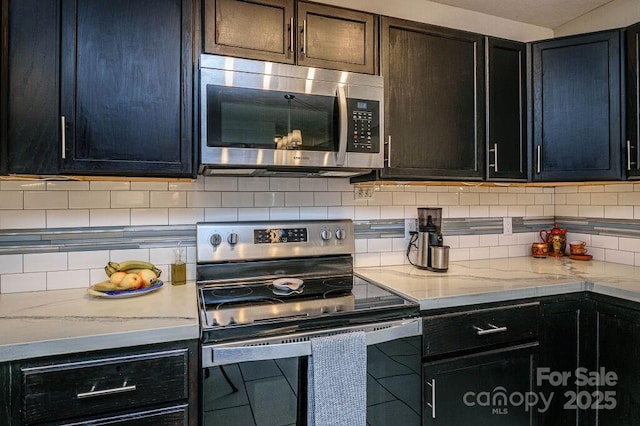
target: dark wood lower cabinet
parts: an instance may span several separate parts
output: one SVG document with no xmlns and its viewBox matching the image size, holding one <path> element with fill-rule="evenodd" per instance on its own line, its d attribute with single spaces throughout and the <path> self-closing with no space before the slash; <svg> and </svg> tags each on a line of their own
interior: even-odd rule
<svg viewBox="0 0 640 426">
<path fill-rule="evenodd" d="M 602 425 L 638 425 L 640 421 L 640 306 L 616 300 L 599 300 L 596 307 L 598 340 L 597 350 L 598 358 L 598 373 L 600 377 L 600 383 L 591 387 L 591 398 L 585 397 L 584 403 L 598 404 L 590 407 L 595 413 L 595 424 Z M 615 375 L 615 384 L 611 381 Z"/>
<path fill-rule="evenodd" d="M 423 368 L 425 404 L 423 425 L 535 425 L 538 401 L 535 407 L 529 407 L 527 403 L 535 391 L 534 379 L 538 346 L 536 342 L 484 352 L 425 363 Z"/>
<path fill-rule="evenodd" d="M 63 425 L 194 425 L 198 424 L 198 343 L 196 340 L 74 354 L 10 362 L 0 365 L 0 391 L 2 397 L 0 407 L 0 425 L 33 425 L 38 424 Z"/>
</svg>

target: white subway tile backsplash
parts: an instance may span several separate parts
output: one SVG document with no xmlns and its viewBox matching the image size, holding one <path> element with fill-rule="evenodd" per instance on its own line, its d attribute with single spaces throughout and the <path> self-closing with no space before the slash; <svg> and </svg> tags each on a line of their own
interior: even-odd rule
<svg viewBox="0 0 640 426">
<path fill-rule="evenodd" d="M 150 196 L 149 191 L 111 191 L 111 208 L 115 209 L 124 208 L 146 208 L 150 207 Z M 164 206 L 156 205 L 152 207 L 162 207 Z M 162 195 L 166 193 L 158 193 Z"/>
<path fill-rule="evenodd" d="M 509 257 L 509 247 L 507 246 L 493 246 L 489 248 L 489 256 L 491 259 L 498 258 L 505 258 Z"/>
<path fill-rule="evenodd" d="M 365 199 L 359 199 L 357 200 L 353 191 L 349 191 L 351 192 L 342 192 L 341 195 L 341 204 L 344 206 L 355 206 L 359 205 L 362 206 L 367 205 L 368 201 Z"/>
<path fill-rule="evenodd" d="M 379 266 L 381 263 L 381 257 L 380 253 L 356 253 L 354 257 L 354 267 L 366 267 Z"/>
<path fill-rule="evenodd" d="M 355 219 L 355 207 L 349 206 L 336 207 L 328 207 L 327 212 L 328 210 L 328 219 Z"/>
<path fill-rule="evenodd" d="M 491 192 L 489 193 L 483 193 L 479 194 L 479 201 L 481 205 L 498 205 L 499 203 L 499 198 L 500 194 Z"/>
<path fill-rule="evenodd" d="M 585 193 L 579 192 L 581 193 L 567 194 L 566 197 L 566 204 L 581 205 L 590 205 L 591 203 L 591 194 L 589 193 Z"/>
<path fill-rule="evenodd" d="M 404 211 L 405 213 L 405 208 L 402 206 L 380 206 L 380 219 L 395 219 L 404 218 L 405 216 Z"/>
<path fill-rule="evenodd" d="M 154 208 L 183 208 L 187 207 L 187 193 L 179 191 L 168 191 L 166 192 L 152 191 L 148 193 L 150 197 L 149 202 L 149 207 Z M 194 207 L 209 207 L 207 206 L 191 206 Z M 190 195 L 194 195 L 191 192 Z M 210 206 L 215 207 L 216 205 Z"/>
<path fill-rule="evenodd" d="M 225 207 L 254 207 L 254 194 L 251 192 L 222 192 L 221 196 L 222 206 Z"/>
<path fill-rule="evenodd" d="M 179 192 L 186 195 L 186 207 L 191 208 L 198 207 L 196 208 L 218 207 L 222 207 L 222 196 L 220 192 L 209 191 L 205 192 L 199 192 L 194 191 L 190 192 Z M 153 199 L 153 193 L 152 195 L 152 201 Z"/>
<path fill-rule="evenodd" d="M 169 225 L 169 210 L 166 208 L 150 208 L 148 209 L 131 209 L 130 216 L 130 223 L 132 226 L 153 225 Z"/>
<path fill-rule="evenodd" d="M 628 192 L 624 193 L 618 194 L 618 204 L 621 205 L 627 205 L 640 206 L 640 192 L 635 192 L 631 193 Z"/>
<path fill-rule="evenodd" d="M 451 218 L 466 218 L 470 217 L 470 210 L 469 206 L 449 206 L 449 210 L 448 217 Z"/>
<path fill-rule="evenodd" d="M 46 210 L 23 210 L 19 211 L 11 210 L 0 210 L 0 229 L 17 229 L 40 228 L 46 228 Z"/>
<path fill-rule="evenodd" d="M 299 211 L 301 220 L 306 220 L 327 219 L 328 215 L 327 207 L 300 207 Z"/>
<path fill-rule="evenodd" d="M 506 206 L 495 206 L 491 205 L 493 206 L 489 206 L 489 217 L 504 217 L 509 216 L 509 207 L 505 205 Z"/>
<path fill-rule="evenodd" d="M 299 208 L 295 207 L 278 207 L 270 209 L 269 220 L 299 220 L 300 216 Z"/>
<path fill-rule="evenodd" d="M 263 220 L 266 218 L 270 217 L 270 209 L 265 207 L 260 208 L 238 208 L 238 220 L 243 221 L 252 221 Z"/>
<path fill-rule="evenodd" d="M 394 252 L 400 252 L 405 253 L 409 243 L 409 239 L 399 238 L 392 238 L 392 249 L 390 249 Z"/>
<path fill-rule="evenodd" d="M 206 208 L 204 214 L 204 221 L 212 222 L 219 221 L 238 221 L 238 208 Z"/>
<path fill-rule="evenodd" d="M 194 181 L 186 182 L 168 182 L 168 190 L 173 191 L 204 191 L 204 185 L 205 179 L 201 178 Z"/>
<path fill-rule="evenodd" d="M 629 238 L 619 237 L 618 242 L 618 246 L 619 250 L 625 251 L 638 252 L 640 253 L 640 239 L 634 238 Z"/>
<path fill-rule="evenodd" d="M 123 249 L 121 250 L 111 250 L 109 254 L 110 257 L 109 260 L 118 263 L 128 260 L 133 260 L 150 261 L 149 254 L 149 249 Z"/>
<path fill-rule="evenodd" d="M 46 277 L 46 290 L 56 290 L 76 288 L 84 288 L 89 287 L 92 283 L 90 280 L 90 270 L 85 270 L 59 271 L 57 272 L 47 272 Z M 107 278 L 106 273 L 103 280 Z"/>
<path fill-rule="evenodd" d="M 27 180 L 23 181 L 19 180 L 0 180 L 0 191 L 42 191 L 46 190 L 46 181 L 39 181 Z"/>
<path fill-rule="evenodd" d="M 353 185 L 350 183 L 349 178 L 333 178 L 327 180 L 327 191 L 337 191 L 341 192 L 348 191 L 353 191 Z"/>
<path fill-rule="evenodd" d="M 300 191 L 300 186 L 299 179 L 295 178 L 276 177 L 272 177 L 268 179 L 270 179 L 269 188 L 270 191 Z"/>
<path fill-rule="evenodd" d="M 404 263 L 406 259 L 404 253 L 400 252 L 390 252 L 380 256 L 380 266 L 396 265 L 400 265 Z"/>
<path fill-rule="evenodd" d="M 254 195 L 254 203 L 255 207 L 285 207 L 285 193 L 281 192 L 255 192 Z"/>
<path fill-rule="evenodd" d="M 475 218 L 482 217 L 488 217 L 489 215 L 489 206 L 475 206 L 471 205 L 473 206 L 469 206 L 469 217 Z"/>
<path fill-rule="evenodd" d="M 614 219 L 633 219 L 634 215 L 634 211 L 633 206 L 604 206 L 604 217 Z"/>
<path fill-rule="evenodd" d="M 300 178 L 299 184 L 300 186 L 300 191 L 328 191 L 328 180 L 330 179 L 324 178 Z"/>
<path fill-rule="evenodd" d="M 98 250 L 94 251 L 90 251 L 68 252 L 68 269 L 71 270 L 98 269 L 102 268 L 104 274 L 104 268 L 110 260 L 110 252 L 107 250 Z"/>
<path fill-rule="evenodd" d="M 368 240 L 366 239 L 356 239 L 355 242 L 355 253 L 367 253 L 368 251 Z"/>
<path fill-rule="evenodd" d="M 604 218 L 604 206 L 590 205 L 578 205 L 578 216 L 585 217 Z"/>
<path fill-rule="evenodd" d="M 598 193 L 603 192 L 604 192 L 604 185 L 587 185 L 583 186 L 579 186 L 578 188 L 578 192 Z"/>
<path fill-rule="evenodd" d="M 465 261 L 470 260 L 470 252 L 469 248 L 451 248 L 449 252 L 449 260 L 450 262 L 455 261 Z"/>
<path fill-rule="evenodd" d="M 285 206 L 292 207 L 310 206 L 314 206 L 314 192 L 285 192 Z"/>
<path fill-rule="evenodd" d="M 190 224 L 192 225 L 196 223 L 204 220 L 204 208 L 169 208 L 169 225 L 179 225 Z"/>
<path fill-rule="evenodd" d="M 525 211 L 525 216 L 528 217 L 540 217 L 545 216 L 545 210 L 544 206 L 540 205 L 527 205 Z M 554 214 L 550 214 L 551 217 Z"/>
<path fill-rule="evenodd" d="M 251 191 L 249 192 L 269 191 L 269 185 L 270 183 L 268 178 L 238 177 L 238 191 L 244 192 Z"/>
<path fill-rule="evenodd" d="M 556 205 L 555 208 L 555 215 L 560 216 L 579 216 L 578 206 L 574 205 Z"/>
<path fill-rule="evenodd" d="M 394 205 L 394 196 L 393 198 L 394 193 L 388 192 L 375 191 L 372 196 L 372 198 L 368 200 L 368 205 L 392 206 Z"/>
<path fill-rule="evenodd" d="M 503 246 L 516 245 L 518 244 L 518 238 L 517 234 L 513 234 L 509 235 L 498 235 L 499 245 Z"/>
<path fill-rule="evenodd" d="M 155 265 L 164 264 L 169 265 L 175 262 L 176 258 L 177 250 L 178 246 L 176 243 L 176 246 L 172 248 L 155 248 L 149 249 L 149 261 Z M 186 261 L 188 259 L 183 258 L 182 261 Z"/>
<path fill-rule="evenodd" d="M 67 257 L 67 253 L 57 253 L 37 253 L 25 254 L 23 257 L 23 270 L 25 273 L 34 272 L 59 271 L 64 271 L 68 269 Z"/>
<path fill-rule="evenodd" d="M 111 204 L 111 191 L 74 191 L 69 193 L 69 209 L 75 209 L 110 208 Z"/>
<path fill-rule="evenodd" d="M 354 220 L 365 220 L 380 219 L 380 207 L 374 206 L 355 206 L 355 215 Z"/>
<path fill-rule="evenodd" d="M 91 209 L 89 213 L 90 226 L 123 226 L 130 225 L 130 209 Z"/>
<path fill-rule="evenodd" d="M 428 193 L 416 193 L 415 198 L 416 196 L 416 205 L 420 207 L 429 207 L 438 206 L 438 194 L 436 193 L 426 192 Z"/>
<path fill-rule="evenodd" d="M 465 236 L 459 236 L 459 246 L 465 248 L 474 248 L 479 246 L 480 244 L 480 240 L 479 235 L 467 235 Z"/>
<path fill-rule="evenodd" d="M 388 252 L 392 251 L 392 238 L 376 238 L 374 239 L 367 239 L 367 252 Z"/>
<path fill-rule="evenodd" d="M 512 217 L 526 217 L 527 215 L 527 208 L 532 206 L 520 205 L 516 205 L 518 206 L 508 206 L 507 209 L 507 216 Z"/>
<path fill-rule="evenodd" d="M 46 289 L 47 276 L 46 272 L 39 272 L 35 273 L 11 274 L 3 274 L 1 277 L 0 292 L 4 293 L 31 292 L 36 291 L 45 291 Z"/>
<path fill-rule="evenodd" d="M 392 195 L 392 203 L 387 204 L 394 205 L 416 205 L 416 193 L 412 192 L 393 192 Z"/>
<path fill-rule="evenodd" d="M 618 250 L 618 237 L 609 236 L 601 235 L 591 235 L 591 243 L 594 247 L 608 249 Z"/>
<path fill-rule="evenodd" d="M 228 177 L 208 176 L 204 178 L 204 191 L 238 191 L 238 177 Z"/>
<path fill-rule="evenodd" d="M 498 198 L 499 202 L 498 203 L 499 205 L 506 206 L 517 205 L 518 203 L 518 194 L 508 193 L 500 193 Z"/>
<path fill-rule="evenodd" d="M 23 209 L 23 191 L 2 191 L 2 195 L 0 198 L 0 209 Z"/>
<path fill-rule="evenodd" d="M 450 235 L 444 235 L 443 238 L 443 244 L 446 245 L 450 246 L 452 248 L 459 248 L 460 246 L 460 236 Z"/>
<path fill-rule="evenodd" d="M 4 274 L 15 273 L 23 273 L 23 255 L 19 254 L 9 254 L 7 255 L 0 255 L 0 275 Z"/>
<path fill-rule="evenodd" d="M 169 187 L 168 182 L 161 182 L 157 181 L 151 182 L 139 182 L 133 181 L 135 182 L 131 182 L 130 189 L 133 191 L 169 191 Z M 176 191 L 175 189 L 171 189 L 170 192 Z"/>
<path fill-rule="evenodd" d="M 459 205 L 459 194 L 457 193 L 438 193 L 438 205 L 441 206 L 454 206 Z"/>
<path fill-rule="evenodd" d="M 607 192 L 616 192 L 614 193 L 623 192 L 633 192 L 634 190 L 634 186 L 636 185 L 624 184 L 611 184 L 609 185 L 605 185 L 604 187 L 604 191 Z"/>
<path fill-rule="evenodd" d="M 480 203 L 480 194 L 476 193 L 462 193 L 464 194 L 460 194 L 460 196 L 459 201 L 460 205 L 472 206 L 473 205 L 479 205 Z"/>
<path fill-rule="evenodd" d="M 486 246 L 490 247 L 499 245 L 499 235 L 495 234 L 486 234 L 484 235 L 479 235 L 479 242 L 480 246 Z"/>
<path fill-rule="evenodd" d="M 68 209 L 68 191 L 26 191 L 24 194 L 24 209 Z"/>
<path fill-rule="evenodd" d="M 120 181 L 90 181 L 90 190 L 95 191 L 93 190 L 100 191 L 128 191 L 131 187 L 130 182 Z"/>
<path fill-rule="evenodd" d="M 578 186 L 559 186 L 555 188 L 555 192 L 556 194 L 560 194 L 577 193 L 578 191 Z"/>
<path fill-rule="evenodd" d="M 90 186 L 89 181 L 46 181 L 46 191 L 85 191 L 89 190 Z"/>
</svg>

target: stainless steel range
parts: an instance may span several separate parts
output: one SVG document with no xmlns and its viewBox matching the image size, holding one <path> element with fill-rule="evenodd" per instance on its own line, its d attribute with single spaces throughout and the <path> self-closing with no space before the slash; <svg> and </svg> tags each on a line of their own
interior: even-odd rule
<svg viewBox="0 0 640 426">
<path fill-rule="evenodd" d="M 366 332 L 368 374 L 367 417 L 376 420 L 375 424 L 397 424 L 398 419 L 405 419 L 404 424 L 419 424 L 421 409 L 420 361 L 421 327 L 418 304 L 354 275 L 353 262 L 355 243 L 352 221 L 348 220 L 321 220 L 317 221 L 244 222 L 211 222 L 197 224 L 197 277 L 201 324 L 203 424 L 268 424 L 273 425 L 306 424 L 306 371 L 311 339 L 320 336 L 355 331 Z"/>
</svg>

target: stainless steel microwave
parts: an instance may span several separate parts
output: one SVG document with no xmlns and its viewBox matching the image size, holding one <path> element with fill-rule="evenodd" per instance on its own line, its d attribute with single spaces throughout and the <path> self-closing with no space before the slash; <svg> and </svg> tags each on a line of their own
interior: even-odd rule
<svg viewBox="0 0 640 426">
<path fill-rule="evenodd" d="M 383 167 L 383 151 L 381 141 L 383 133 L 383 77 L 377 76 L 212 55 L 200 55 L 200 173 L 207 175 L 243 175 L 247 176 L 284 174 L 303 176 L 353 176 L 366 173 Z"/>
</svg>

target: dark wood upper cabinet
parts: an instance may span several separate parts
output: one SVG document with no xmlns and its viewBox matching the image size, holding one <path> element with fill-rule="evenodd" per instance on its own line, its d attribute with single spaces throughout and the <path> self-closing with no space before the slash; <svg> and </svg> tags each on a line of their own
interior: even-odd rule
<svg viewBox="0 0 640 426">
<path fill-rule="evenodd" d="M 381 21 L 381 58 L 385 89 L 385 126 L 386 166 L 380 173 L 380 178 L 405 179 L 444 179 L 459 178 L 471 180 L 481 180 L 484 176 L 484 57 L 484 38 L 480 35 L 408 21 L 384 17 Z"/>
<path fill-rule="evenodd" d="M 300 65 L 372 74 L 376 73 L 377 29 L 377 19 L 373 14 L 343 9 L 312 3 L 298 2 L 298 20 L 299 38 L 298 61 Z"/>
<path fill-rule="evenodd" d="M 377 73 L 377 18 L 374 14 L 319 4 L 290 0 L 204 0 L 204 51 L 208 53 L 277 62 L 373 74 Z"/>
<path fill-rule="evenodd" d="M 65 0 L 42 3 L 34 0 L 8 1 L 9 18 L 7 128 L 9 173 L 42 175 L 59 174 L 170 177 L 195 177 L 193 119 L 192 0 L 154 0 L 101 2 L 96 0 Z"/>
<path fill-rule="evenodd" d="M 625 156 L 627 175 L 630 179 L 638 179 L 640 176 L 640 23 L 638 23 L 626 29 L 626 146 L 626 151 Z"/>
<path fill-rule="evenodd" d="M 620 48 L 621 32 L 616 30 L 569 37 L 534 43 L 532 44 L 533 66 L 532 72 L 533 110 L 533 180 L 541 181 L 558 180 L 562 181 L 607 180 L 621 180 L 621 52 Z"/>
<path fill-rule="evenodd" d="M 64 154 L 62 169 L 65 173 L 143 174 L 153 176 L 193 176 L 192 69 L 192 0 L 148 0 L 103 2 L 94 0 L 62 1 L 61 113 L 66 125 L 63 130 Z"/>
<path fill-rule="evenodd" d="M 527 181 L 528 161 L 526 132 L 527 128 L 526 103 L 526 44 L 492 38 L 487 38 L 486 43 L 487 119 L 486 146 L 486 174 L 487 180 L 522 180 Z"/>
<path fill-rule="evenodd" d="M 204 51 L 208 53 L 242 57 L 253 59 L 294 64 L 295 58 L 295 45 L 294 0 L 270 0 L 250 1 L 228 0 L 204 0 Z"/>
<path fill-rule="evenodd" d="M 7 81 L 3 80 L 2 100 L 3 104 L 2 119 L 5 124 L 2 130 L 2 144 L 6 153 L 7 173 L 49 175 L 58 174 L 61 160 L 59 101 L 60 1 L 41 2 L 34 0 L 17 0 L 15 1 L 3 1 L 3 9 L 7 12 L 4 18 L 7 31 L 2 37 L 9 36 L 6 51 L 3 44 L 3 50 L 7 60 Z"/>
</svg>

